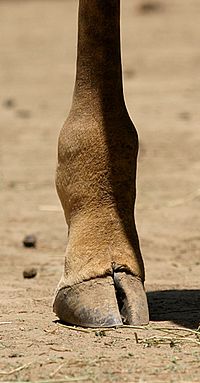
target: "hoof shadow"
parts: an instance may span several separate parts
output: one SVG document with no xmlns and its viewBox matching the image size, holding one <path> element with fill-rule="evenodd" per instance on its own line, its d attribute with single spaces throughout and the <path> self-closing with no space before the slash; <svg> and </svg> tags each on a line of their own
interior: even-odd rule
<svg viewBox="0 0 200 383">
<path fill-rule="evenodd" d="M 147 292 L 147 297 L 149 306 L 150 316 L 150 320 L 155 321 L 169 321 L 173 322 L 178 325 L 193 329 L 197 329 L 200 324 L 200 290 L 188 290 L 169 290 L 159 291 Z"/>
</svg>

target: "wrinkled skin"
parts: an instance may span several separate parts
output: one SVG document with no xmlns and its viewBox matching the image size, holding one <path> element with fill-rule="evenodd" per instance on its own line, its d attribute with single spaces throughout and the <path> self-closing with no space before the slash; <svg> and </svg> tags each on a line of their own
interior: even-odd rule
<svg viewBox="0 0 200 383">
<path fill-rule="evenodd" d="M 68 243 L 66 252 L 64 273 L 58 287 L 54 303 L 54 310 L 60 319 L 69 323 L 90 327 L 122 325 L 122 323 L 139 325 L 148 323 L 148 308 L 143 285 L 144 281 L 144 270 L 135 223 L 134 215 L 136 168 L 138 145 L 137 133 L 126 109 L 123 96 L 120 49 L 120 5 L 118 0 L 79 0 L 79 25 L 77 70 L 74 94 L 71 110 L 59 138 L 56 186 L 64 211 L 68 228 Z"/>
</svg>

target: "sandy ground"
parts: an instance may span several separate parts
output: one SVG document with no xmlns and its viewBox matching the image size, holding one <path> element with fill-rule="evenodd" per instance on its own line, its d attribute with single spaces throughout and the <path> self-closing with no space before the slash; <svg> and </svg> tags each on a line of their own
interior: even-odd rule
<svg viewBox="0 0 200 383">
<path fill-rule="evenodd" d="M 0 315 L 0 381 L 113 382 L 200 382 L 200 351 L 198 334 L 192 331 L 198 328 L 200 320 L 200 293 L 199 286 L 200 264 L 200 186 L 199 182 L 200 112 L 199 104 L 200 96 L 200 3 L 196 0 L 173 0 L 145 3 L 140 0 L 123 0 L 122 20 L 123 59 L 125 92 L 128 108 L 140 134 L 140 152 L 138 170 L 137 224 L 146 267 L 146 286 L 150 306 L 151 322 L 148 329 L 120 329 L 101 332 L 73 330 L 55 322 L 56 318 L 52 312 L 52 296 L 62 271 L 66 241 L 66 228 L 54 185 L 58 133 L 70 107 L 75 68 L 77 13 L 77 1 L 0 0 L 0 120 L 1 141 L 0 158 L 1 244 L 0 261 L 1 304 Z M 37 238 L 37 249 L 24 248 L 22 242 L 26 234 L 35 234 Z M 38 273 L 36 277 L 28 280 L 23 278 L 23 270 L 27 267 L 37 267 Z M 191 331 L 179 331 L 180 326 Z"/>
</svg>

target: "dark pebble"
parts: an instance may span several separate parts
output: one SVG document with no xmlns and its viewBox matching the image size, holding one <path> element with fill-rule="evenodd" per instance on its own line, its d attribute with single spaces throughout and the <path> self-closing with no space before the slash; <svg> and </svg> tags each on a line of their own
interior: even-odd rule
<svg viewBox="0 0 200 383">
<path fill-rule="evenodd" d="M 35 249 L 36 245 L 37 240 L 35 235 L 27 235 L 23 240 L 23 245 L 26 247 L 34 247 Z"/>
<path fill-rule="evenodd" d="M 26 278 L 34 278 L 37 274 L 37 269 L 35 268 L 26 268 L 23 272 L 23 277 Z"/>
</svg>

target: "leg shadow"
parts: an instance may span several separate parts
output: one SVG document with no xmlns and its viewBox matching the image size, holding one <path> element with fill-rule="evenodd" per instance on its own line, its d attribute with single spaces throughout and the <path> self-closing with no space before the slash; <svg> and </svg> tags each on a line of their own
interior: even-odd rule
<svg viewBox="0 0 200 383">
<path fill-rule="evenodd" d="M 188 290 L 175 290 L 153 291 L 147 292 L 147 297 L 149 306 L 150 316 L 150 320 L 155 321 L 169 321 L 173 322 L 178 325 L 193 329 L 197 329 L 200 324 L 200 290 Z"/>
</svg>

